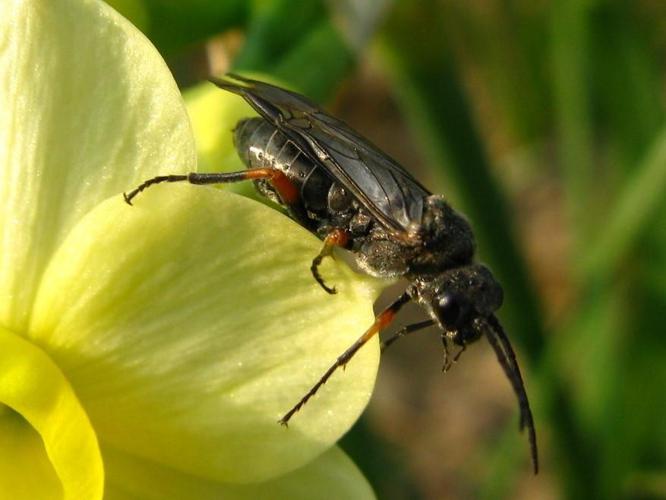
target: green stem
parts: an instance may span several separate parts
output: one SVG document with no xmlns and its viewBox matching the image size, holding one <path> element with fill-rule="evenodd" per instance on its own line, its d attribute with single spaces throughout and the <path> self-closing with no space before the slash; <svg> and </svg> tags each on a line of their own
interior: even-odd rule
<svg viewBox="0 0 666 500">
<path fill-rule="evenodd" d="M 584 254 L 580 266 L 581 275 L 588 281 L 601 276 L 609 276 L 619 263 L 629 252 L 663 205 L 666 188 L 666 127 L 659 134 L 644 160 L 615 203 L 615 208 L 608 218 L 597 238 L 593 241 L 592 248 Z"/>
<path fill-rule="evenodd" d="M 588 78 L 587 69 L 589 67 L 586 20 L 587 2 L 578 0 L 563 0 L 553 3 L 551 33 L 554 85 L 554 93 L 556 116 L 559 135 L 560 152 L 570 226 L 575 229 L 573 255 L 577 255 L 577 250 L 585 240 L 589 220 L 588 205 L 593 172 L 592 131 L 589 100 L 586 83 Z"/>
</svg>

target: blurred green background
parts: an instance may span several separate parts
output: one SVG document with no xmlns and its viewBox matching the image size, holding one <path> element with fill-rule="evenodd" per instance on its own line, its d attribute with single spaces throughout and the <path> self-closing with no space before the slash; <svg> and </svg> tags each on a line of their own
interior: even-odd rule
<svg viewBox="0 0 666 500">
<path fill-rule="evenodd" d="M 481 260 L 488 263 L 505 287 L 505 301 L 500 316 L 518 353 L 535 415 L 543 469 L 537 478 L 531 475 L 525 437 L 516 432 L 518 411 L 511 391 L 488 345 L 473 346 L 451 372 L 441 375 L 441 344 L 434 334 L 405 339 L 385 354 L 371 407 L 341 443 L 383 499 L 496 498 L 666 498 L 666 125 L 666 2 L 655 0 L 619 1 L 589 0 L 439 0 L 295 2 L 286 0 L 113 0 L 111 4 L 143 30 L 163 54 L 184 91 L 210 74 L 234 69 L 263 74 L 283 82 L 321 102 L 390 153 L 434 191 L 445 194 L 469 218 L 476 232 Z"/>
</svg>

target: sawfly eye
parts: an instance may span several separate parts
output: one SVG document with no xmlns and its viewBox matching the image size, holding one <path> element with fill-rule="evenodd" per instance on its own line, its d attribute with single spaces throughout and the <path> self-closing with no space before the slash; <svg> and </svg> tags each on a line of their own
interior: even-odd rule
<svg viewBox="0 0 666 500">
<path fill-rule="evenodd" d="M 440 297 L 438 303 L 438 315 L 443 324 L 448 328 L 455 328 L 459 326 L 466 313 L 466 309 L 461 297 L 455 294 L 446 293 Z"/>
</svg>

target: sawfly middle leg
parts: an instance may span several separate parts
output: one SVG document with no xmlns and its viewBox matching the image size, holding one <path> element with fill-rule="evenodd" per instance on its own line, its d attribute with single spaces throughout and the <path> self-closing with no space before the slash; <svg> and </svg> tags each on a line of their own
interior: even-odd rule
<svg viewBox="0 0 666 500">
<path fill-rule="evenodd" d="M 328 233 L 324 240 L 324 246 L 318 255 L 312 260 L 311 271 L 315 279 L 328 294 L 337 294 L 335 287 L 330 287 L 326 285 L 318 270 L 319 266 L 325 257 L 332 256 L 333 248 L 337 246 L 344 248 L 349 241 L 349 234 L 344 230 L 339 228 L 335 228 Z"/>
</svg>

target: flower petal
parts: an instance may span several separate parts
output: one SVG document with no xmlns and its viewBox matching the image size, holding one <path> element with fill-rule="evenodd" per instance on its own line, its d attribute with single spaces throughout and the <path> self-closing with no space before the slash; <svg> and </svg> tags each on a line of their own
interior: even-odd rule
<svg viewBox="0 0 666 500">
<path fill-rule="evenodd" d="M 233 143 L 233 129 L 240 120 L 257 115 L 255 111 L 239 96 L 221 89 L 208 82 L 204 82 L 186 90 L 183 95 L 191 122 L 196 142 L 198 161 L 198 172 L 227 172 L 245 170 L 246 166 L 242 162 Z M 234 184 L 224 184 L 221 188 L 261 201 L 266 201 L 257 192 L 252 183 L 236 183 Z"/>
<path fill-rule="evenodd" d="M 372 323 L 376 282 L 357 275 L 328 258 L 322 273 L 340 292 L 334 296 L 327 295 L 313 279 L 308 269 L 322 242 L 282 214 L 252 200 L 212 188 L 164 184 L 146 191 L 131 208 L 119 196 L 104 203 L 78 224 L 49 265 L 37 299 L 31 332 L 69 376 L 103 439 L 115 447 L 191 473 L 225 481 L 263 480 L 301 466 L 332 445 L 351 425 L 369 400 L 378 364 L 378 347 L 374 341 L 360 351 L 345 370 L 335 374 L 314 400 L 296 415 L 287 430 L 276 421 L 306 392 L 332 362 Z"/>
<path fill-rule="evenodd" d="M 91 426 L 87 416 L 63 374 L 42 350 L 20 337 L 0 327 L 0 406 L 5 405 L 14 411 L 9 411 L 5 408 L 0 415 L 0 490 L 3 498 L 22 499 L 44 498 L 91 499 L 102 498 L 104 471 L 95 433 Z"/>
<path fill-rule="evenodd" d="M 322 500 L 336 498 L 355 500 L 374 499 L 374 494 L 367 481 L 349 458 L 339 449 L 334 447 L 305 466 L 278 478 L 264 482 L 244 485 L 215 482 L 186 474 L 163 466 L 109 449 L 104 449 L 105 462 L 107 466 L 107 478 L 104 500 L 129 500 L 139 498 L 147 500 L 181 499 L 216 500 L 222 498 L 226 500 L 251 500 L 272 498 Z"/>
<path fill-rule="evenodd" d="M 0 228 L 0 323 L 17 331 L 25 330 L 38 282 L 51 254 L 82 215 L 105 198 L 132 187 L 144 178 L 166 170 L 173 172 L 192 169 L 195 161 L 193 136 L 180 94 L 163 60 L 142 34 L 103 2 L 92 0 L 26 0 L 0 2 Z"/>
<path fill-rule="evenodd" d="M 236 152 L 231 131 L 239 120 L 249 117 L 256 116 L 256 112 L 239 96 L 221 89 L 208 82 L 206 82 L 187 90 L 183 95 L 191 121 L 196 141 L 200 171 L 224 171 L 243 170 L 245 167 Z"/>
</svg>

